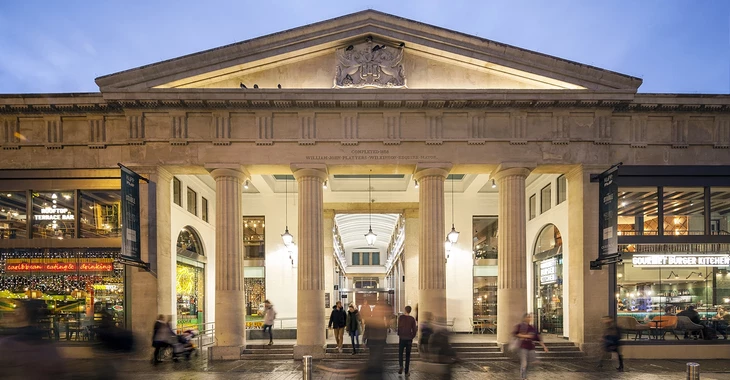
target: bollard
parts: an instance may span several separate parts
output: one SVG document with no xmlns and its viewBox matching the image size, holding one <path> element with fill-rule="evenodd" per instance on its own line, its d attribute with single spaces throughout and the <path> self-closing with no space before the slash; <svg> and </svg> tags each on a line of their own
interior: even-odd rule
<svg viewBox="0 0 730 380">
<path fill-rule="evenodd" d="M 303 380 L 312 380 L 312 356 L 306 355 L 308 356 L 303 356 Z"/>
<path fill-rule="evenodd" d="M 699 380 L 700 378 L 700 366 L 698 363 L 694 363 L 690 362 L 691 363 L 687 363 L 687 375 L 686 379 L 689 380 Z"/>
</svg>

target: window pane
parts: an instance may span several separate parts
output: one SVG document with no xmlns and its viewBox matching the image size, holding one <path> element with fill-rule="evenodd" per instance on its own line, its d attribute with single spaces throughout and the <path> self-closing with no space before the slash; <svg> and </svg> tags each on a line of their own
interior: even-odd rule
<svg viewBox="0 0 730 380">
<path fill-rule="evenodd" d="M 536 196 L 534 193 L 529 199 L 529 219 L 531 220 L 535 218 L 536 216 Z"/>
<path fill-rule="evenodd" d="M 352 255 L 352 264 L 355 265 L 360 265 L 360 253 L 356 252 L 353 252 Z"/>
<path fill-rule="evenodd" d="M 178 254 L 184 251 L 190 252 L 199 255 L 203 255 L 205 254 L 203 245 L 200 238 L 195 231 L 188 227 L 184 227 L 181 231 L 178 236 L 177 243 L 177 248 Z"/>
<path fill-rule="evenodd" d="M 557 204 L 561 203 L 567 199 L 567 180 L 565 175 L 562 175 L 558 177 L 557 182 L 557 186 L 558 194 Z"/>
<path fill-rule="evenodd" d="M 65 191 L 47 192 L 33 193 L 33 238 L 52 238 L 56 239 L 75 238 L 75 218 L 74 213 L 75 195 L 73 190 Z"/>
<path fill-rule="evenodd" d="M 475 258 L 477 261 L 476 265 L 496 265 L 496 261 L 498 257 L 497 253 L 498 241 L 498 217 L 491 217 L 475 216 L 473 219 L 473 228 L 474 232 L 473 241 L 473 250 Z M 481 262 L 481 260 L 491 260 L 491 262 Z"/>
<path fill-rule="evenodd" d="M 664 235 L 704 235 L 704 188 L 675 188 L 665 187 L 663 189 Z"/>
<path fill-rule="evenodd" d="M 208 201 L 205 197 L 201 197 L 201 203 L 202 201 L 201 208 L 201 218 L 206 222 L 208 222 Z"/>
<path fill-rule="evenodd" d="M 378 252 L 375 252 L 371 254 L 372 261 L 372 265 L 380 265 L 380 256 Z"/>
<path fill-rule="evenodd" d="M 25 192 L 5 192 L 0 195 L 0 239 L 22 239 L 27 238 L 27 198 Z"/>
<path fill-rule="evenodd" d="M 173 202 L 178 205 L 182 207 L 181 183 L 181 181 L 175 177 L 173 179 Z"/>
<path fill-rule="evenodd" d="M 243 224 L 244 252 L 244 259 L 265 259 L 265 217 L 244 217 Z"/>
<path fill-rule="evenodd" d="M 195 215 L 197 215 L 197 193 L 191 189 L 187 187 L 187 211 Z"/>
<path fill-rule="evenodd" d="M 657 188 L 653 187 L 637 187 L 633 188 L 623 187 L 619 189 L 620 198 L 618 204 L 618 235 L 657 235 L 658 231 L 658 203 Z"/>
<path fill-rule="evenodd" d="M 541 191 L 541 213 L 543 213 L 547 211 L 551 208 L 551 185 L 546 185 Z"/>
<path fill-rule="evenodd" d="M 370 265 L 370 253 L 366 252 L 362 253 L 362 265 Z"/>
<path fill-rule="evenodd" d="M 80 205 L 80 238 L 121 237 L 121 232 L 120 191 L 81 191 L 80 196 L 81 200 Z"/>
<path fill-rule="evenodd" d="M 711 190 L 711 216 L 710 233 L 714 235 L 730 235 L 730 188 L 713 187 Z"/>
</svg>

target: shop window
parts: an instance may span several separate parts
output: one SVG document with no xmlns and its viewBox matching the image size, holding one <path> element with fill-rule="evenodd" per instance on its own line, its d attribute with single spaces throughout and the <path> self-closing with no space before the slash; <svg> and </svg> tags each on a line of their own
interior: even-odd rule
<svg viewBox="0 0 730 380">
<path fill-rule="evenodd" d="M 265 277 L 265 267 L 246 267 L 244 270 L 244 285 L 247 321 L 248 322 L 255 322 L 263 320 L 264 310 L 264 302 L 266 298 Z"/>
<path fill-rule="evenodd" d="M 26 192 L 5 192 L 0 194 L 0 239 L 23 239 L 27 238 L 27 199 Z"/>
<path fill-rule="evenodd" d="M 201 217 L 203 221 L 208 222 L 209 222 L 208 211 L 208 201 L 205 197 L 201 197 Z"/>
<path fill-rule="evenodd" d="M 547 211 L 551 208 L 551 184 L 548 184 L 548 185 L 542 188 L 540 193 L 541 195 L 541 205 L 540 203 L 541 209 L 541 213 L 543 213 Z"/>
<path fill-rule="evenodd" d="M 179 234 L 177 240 L 177 250 L 178 254 L 185 253 L 191 253 L 197 255 L 204 256 L 205 253 L 201 238 L 199 236 L 195 230 L 191 227 L 187 226 L 182 229 Z"/>
<path fill-rule="evenodd" d="M 534 193 L 533 195 L 529 197 L 529 220 L 535 219 L 536 215 L 536 196 Z"/>
<path fill-rule="evenodd" d="M 96 238 L 121 237 L 121 217 L 120 206 L 121 198 L 120 191 L 80 191 L 80 207 L 79 211 L 80 217 L 80 228 L 79 237 L 84 238 Z"/>
<path fill-rule="evenodd" d="M 714 235 L 730 235 L 730 188 L 726 187 L 713 187 L 709 190 L 711 191 L 710 214 L 710 231 L 707 233 Z"/>
<path fill-rule="evenodd" d="M 475 216 L 472 220 L 472 229 L 474 233 L 472 238 L 474 255 L 473 284 L 473 313 L 472 320 L 474 328 L 479 332 L 494 333 L 496 328 L 497 303 L 498 241 L 498 218 L 494 216 Z"/>
<path fill-rule="evenodd" d="M 473 219 L 473 228 L 474 232 L 473 241 L 473 247 L 474 257 L 477 261 L 477 265 L 490 265 L 485 262 L 481 262 L 478 260 L 493 260 L 492 265 L 496 265 L 498 242 L 498 218 L 495 216 L 475 216 Z"/>
<path fill-rule="evenodd" d="M 244 217 L 243 229 L 244 247 L 244 259 L 265 259 L 265 221 L 264 217 Z"/>
<path fill-rule="evenodd" d="M 663 187 L 663 227 L 664 235 L 701 235 L 705 234 L 704 227 L 704 188 L 679 188 Z"/>
<path fill-rule="evenodd" d="M 658 196 L 656 187 L 623 187 L 619 189 L 618 214 L 618 236 L 634 235 L 638 236 L 649 235 L 657 235 L 659 227 L 658 214 Z"/>
<path fill-rule="evenodd" d="M 33 207 L 32 214 L 33 238 L 55 239 L 74 238 L 76 221 L 75 218 L 75 191 L 70 190 L 68 191 L 42 192 L 33 192 L 32 197 L 32 203 Z"/>
<path fill-rule="evenodd" d="M 567 199 L 567 180 L 565 175 L 560 175 L 557 179 L 557 204 L 559 204 L 563 202 Z"/>
<path fill-rule="evenodd" d="M 360 265 L 360 253 L 358 252 L 353 252 L 352 255 L 352 265 Z"/>
<path fill-rule="evenodd" d="M 44 329 L 43 340 L 93 342 L 98 340 L 98 335 L 93 334 L 94 328 L 103 323 L 108 323 L 123 328 L 125 321 L 124 266 L 118 262 L 120 253 L 119 249 L 14 249 L 0 251 L 0 301 L 3 313 L 18 306 L 17 303 L 24 299 L 35 299 L 45 302 L 48 311 L 39 322 Z"/>
<path fill-rule="evenodd" d="M 197 216 L 197 210 L 198 212 L 197 205 L 197 194 L 195 191 L 188 187 L 187 190 L 187 198 L 186 196 L 187 204 L 187 211 Z"/>
<path fill-rule="evenodd" d="M 638 245 L 618 245 L 624 262 L 617 264 L 617 285 L 616 294 L 618 320 L 632 318 L 639 322 L 650 324 L 652 320 L 666 316 L 688 316 L 703 326 L 705 331 L 712 329 L 716 331 L 725 329 L 730 316 L 718 316 L 718 309 L 730 307 L 730 277 L 728 273 L 730 244 L 642 244 Z M 672 342 L 673 337 L 666 340 L 655 340 L 656 343 Z M 696 333 L 688 333 L 690 337 Z M 699 339 L 696 343 L 703 343 Z"/>
<path fill-rule="evenodd" d="M 173 202 L 179 206 L 182 206 L 182 192 L 181 188 L 182 186 L 181 182 L 178 178 L 174 177 L 173 178 Z"/>
<path fill-rule="evenodd" d="M 204 323 L 205 297 L 205 272 L 204 265 L 200 263 L 189 263 L 178 262 L 176 268 L 176 287 L 177 309 L 177 324 L 179 329 L 192 328 L 201 329 L 200 324 Z"/>
<path fill-rule="evenodd" d="M 562 239 L 559 229 L 552 224 L 547 224 L 538 234 L 533 251 L 534 273 L 534 293 L 535 297 L 534 306 L 535 322 L 539 330 L 544 333 L 563 335 L 563 268 Z"/>
</svg>

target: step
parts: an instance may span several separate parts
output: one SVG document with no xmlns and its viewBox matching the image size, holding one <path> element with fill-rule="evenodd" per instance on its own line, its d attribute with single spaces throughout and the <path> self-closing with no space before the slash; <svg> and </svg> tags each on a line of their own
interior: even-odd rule
<svg viewBox="0 0 730 380">
<path fill-rule="evenodd" d="M 470 353 L 479 353 L 492 352 L 496 352 L 501 353 L 502 351 L 498 348 L 484 348 L 480 349 L 468 348 L 463 348 L 459 349 L 454 349 L 454 351 L 460 354 L 463 353 L 465 354 Z"/>
<path fill-rule="evenodd" d="M 245 346 L 245 349 L 286 349 L 293 350 L 294 346 L 295 345 L 282 345 L 274 344 L 276 345 L 256 344 L 250 344 Z"/>
<path fill-rule="evenodd" d="M 245 354 L 241 355 L 241 360 L 293 360 L 293 353 L 288 354 Z"/>
<path fill-rule="evenodd" d="M 244 349 L 244 354 L 260 354 L 264 355 L 273 354 L 289 354 L 293 355 L 293 349 Z"/>
<path fill-rule="evenodd" d="M 472 343 L 464 342 L 458 342 L 456 343 L 451 343 L 451 346 L 455 348 L 464 347 L 489 347 L 487 348 L 495 347 L 499 347 L 498 343 L 490 342 L 481 343 L 477 342 Z"/>
</svg>

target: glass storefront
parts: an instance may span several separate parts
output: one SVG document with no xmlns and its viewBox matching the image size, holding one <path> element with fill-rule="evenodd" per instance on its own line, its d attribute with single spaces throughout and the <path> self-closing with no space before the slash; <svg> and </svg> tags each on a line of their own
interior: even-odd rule
<svg viewBox="0 0 730 380">
<path fill-rule="evenodd" d="M 534 289 L 535 299 L 534 306 L 535 322 L 539 330 L 543 333 L 563 335 L 563 257 L 562 250 L 563 244 L 560 232 L 554 225 L 548 224 L 543 228 L 538 236 L 533 252 L 534 272 Z"/>
<path fill-rule="evenodd" d="M 10 192 L 0 193 L 0 239 L 27 239 L 27 197 L 26 192 Z"/>
<path fill-rule="evenodd" d="M 265 267 L 244 267 L 244 286 L 247 320 L 263 319 L 263 305 L 266 298 L 265 275 Z"/>
<path fill-rule="evenodd" d="M 183 328 L 187 326 L 194 327 L 205 322 L 205 277 L 204 248 L 201 238 L 193 228 L 188 226 L 183 228 L 178 235 L 177 246 L 176 287 L 177 311 L 177 324 Z"/>
<path fill-rule="evenodd" d="M 103 318 L 110 318 L 116 326 L 124 327 L 125 322 L 124 285 L 124 266 L 118 262 L 120 250 L 116 249 L 14 249 L 0 250 L 0 313 L 11 312 L 19 300 L 34 299 L 44 300 L 48 308 L 48 316 L 41 320 L 41 326 L 47 333 L 44 338 L 56 340 L 83 341 L 95 341 L 95 328 Z"/>
<path fill-rule="evenodd" d="M 474 232 L 473 241 L 474 266 L 473 273 L 473 314 L 471 319 L 474 331 L 482 333 L 496 333 L 497 303 L 497 278 L 498 270 L 497 264 L 498 256 L 497 252 L 498 242 L 498 218 L 494 216 L 474 216 L 473 221 L 473 228 Z"/>
<path fill-rule="evenodd" d="M 244 254 L 244 258 L 248 260 L 253 259 L 265 259 L 265 222 L 264 217 L 244 217 L 243 224 Z"/>
</svg>

